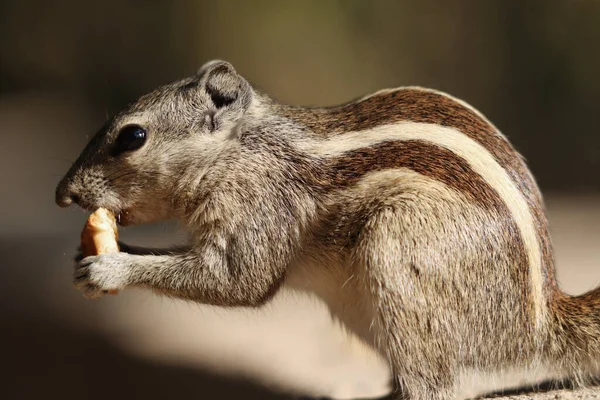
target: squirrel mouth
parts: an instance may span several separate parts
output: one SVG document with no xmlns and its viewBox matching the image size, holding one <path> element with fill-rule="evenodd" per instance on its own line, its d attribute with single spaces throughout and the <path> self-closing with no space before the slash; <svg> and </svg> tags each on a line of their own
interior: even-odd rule
<svg viewBox="0 0 600 400">
<path fill-rule="evenodd" d="M 118 225 L 123 226 L 127 226 L 132 224 L 133 223 L 133 219 L 129 211 L 130 210 L 122 210 L 116 213 L 115 212 L 116 217 L 116 221 Z"/>
</svg>

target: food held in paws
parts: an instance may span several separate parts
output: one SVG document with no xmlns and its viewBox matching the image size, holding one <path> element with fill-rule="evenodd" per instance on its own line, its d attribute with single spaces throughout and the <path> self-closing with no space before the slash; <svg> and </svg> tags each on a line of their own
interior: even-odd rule
<svg viewBox="0 0 600 400">
<path fill-rule="evenodd" d="M 89 256 L 98 255 L 109 253 L 119 252 L 118 239 L 118 232 L 115 214 L 105 208 L 100 208 L 93 212 L 89 217 L 81 234 L 81 251 L 84 258 Z M 117 294 L 118 290 L 110 290 L 108 294 Z"/>
</svg>

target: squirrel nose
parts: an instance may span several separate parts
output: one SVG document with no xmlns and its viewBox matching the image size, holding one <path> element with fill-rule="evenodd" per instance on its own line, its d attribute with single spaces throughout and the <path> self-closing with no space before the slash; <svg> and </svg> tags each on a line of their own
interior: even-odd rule
<svg viewBox="0 0 600 400">
<path fill-rule="evenodd" d="M 73 202 L 78 203 L 79 199 L 78 195 L 74 193 L 65 185 L 61 184 L 57 189 L 56 194 L 56 199 L 55 197 L 56 204 L 60 207 L 66 207 L 70 206 Z"/>
<path fill-rule="evenodd" d="M 67 207 L 73 203 L 73 201 L 72 197 L 68 196 L 66 196 L 64 197 L 56 198 L 56 204 L 60 207 Z"/>
</svg>

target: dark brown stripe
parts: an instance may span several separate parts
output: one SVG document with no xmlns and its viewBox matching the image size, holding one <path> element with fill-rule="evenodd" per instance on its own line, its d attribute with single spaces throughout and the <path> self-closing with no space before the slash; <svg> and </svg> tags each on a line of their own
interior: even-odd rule
<svg viewBox="0 0 600 400">
<path fill-rule="evenodd" d="M 351 103 L 333 108 L 314 109 L 285 107 L 281 109 L 283 115 L 319 135 L 332 136 L 354 131 L 370 129 L 380 125 L 401 122 L 412 122 L 434 124 L 457 129 L 486 148 L 509 175 L 523 194 L 528 204 L 536 225 L 541 247 L 542 263 L 542 272 L 548 285 L 546 287 L 550 299 L 557 289 L 554 274 L 554 260 L 543 200 L 536 183 L 524 161 L 507 140 L 498 133 L 491 125 L 470 109 L 448 97 L 434 92 L 412 88 L 405 88 L 376 95 L 361 101 Z"/>
<path fill-rule="evenodd" d="M 489 211 L 502 216 L 511 216 L 510 212 L 496 191 L 476 172 L 472 169 L 466 160 L 447 149 L 421 140 L 407 140 L 405 141 L 386 141 L 371 146 L 350 151 L 339 156 L 327 160 L 326 170 L 331 171 L 332 177 L 332 184 L 336 187 L 343 187 L 353 185 L 367 173 L 389 169 L 406 168 L 443 183 L 466 197 L 470 201 Z"/>
</svg>

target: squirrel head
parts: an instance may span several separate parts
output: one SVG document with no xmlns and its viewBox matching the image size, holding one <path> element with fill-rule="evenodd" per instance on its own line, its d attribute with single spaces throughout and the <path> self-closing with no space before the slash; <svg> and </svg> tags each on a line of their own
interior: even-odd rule
<svg viewBox="0 0 600 400">
<path fill-rule="evenodd" d="M 107 122 L 92 139 L 58 185 L 56 191 L 56 203 L 63 207 L 75 203 L 87 210 L 94 210 L 100 207 L 109 209 L 121 215 L 122 224 L 142 223 L 177 217 L 181 205 L 176 204 L 181 194 L 200 182 L 204 174 L 223 151 L 237 144 L 239 136 L 239 126 L 253 102 L 255 92 L 249 83 L 237 73 L 231 64 L 223 61 L 211 61 L 202 66 L 195 75 L 162 87 L 141 97 Z M 181 181 L 188 181 L 183 188 Z"/>
</svg>

